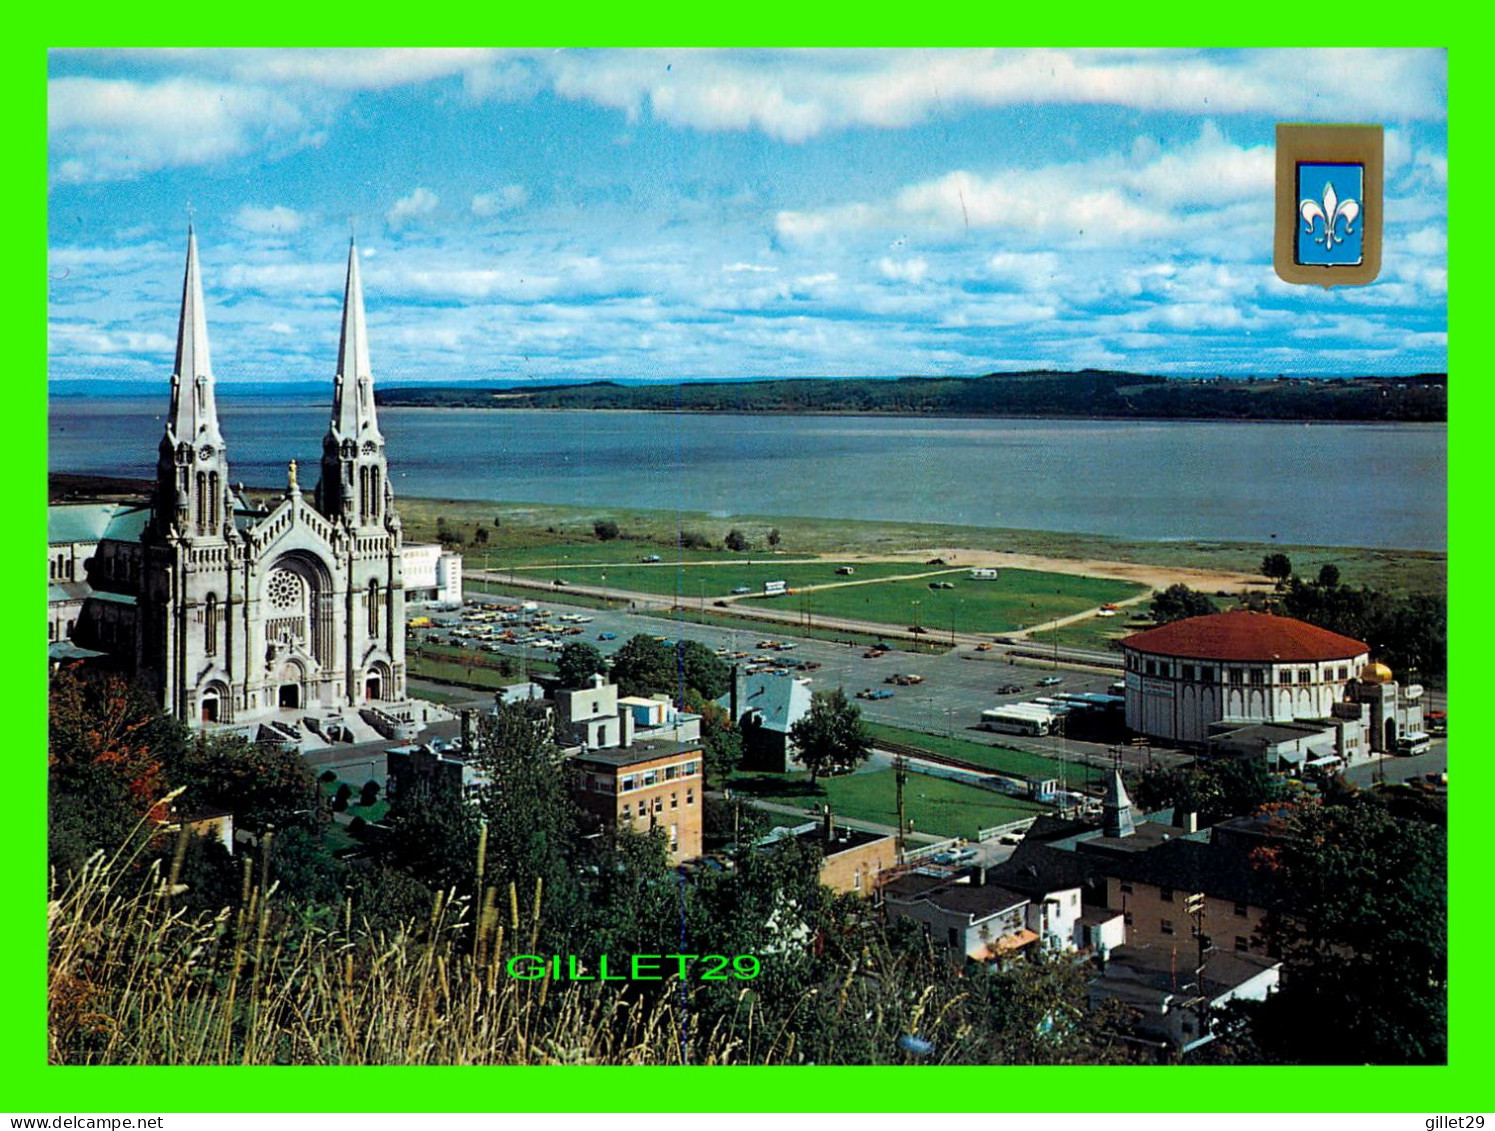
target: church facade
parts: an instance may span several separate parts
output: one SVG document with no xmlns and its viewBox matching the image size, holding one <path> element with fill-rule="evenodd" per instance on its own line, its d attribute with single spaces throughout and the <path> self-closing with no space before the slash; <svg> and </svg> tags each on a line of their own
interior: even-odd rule
<svg viewBox="0 0 1495 1131">
<path fill-rule="evenodd" d="M 133 667 L 170 713 L 195 723 L 231 725 L 278 718 L 294 728 L 295 720 L 363 713 L 395 722 L 406 713 L 405 592 L 402 576 L 402 532 L 389 481 L 384 439 L 377 422 L 357 248 L 350 246 L 329 426 L 322 445 L 319 482 L 305 493 L 292 461 L 283 497 L 269 506 L 252 507 L 230 487 L 230 451 L 218 419 L 195 234 L 189 233 L 176 356 L 149 515 L 141 528 L 134 584 Z"/>
</svg>

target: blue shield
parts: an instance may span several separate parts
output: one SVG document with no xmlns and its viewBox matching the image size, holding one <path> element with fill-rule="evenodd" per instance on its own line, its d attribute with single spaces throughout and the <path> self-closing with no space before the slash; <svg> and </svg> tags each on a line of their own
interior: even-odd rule
<svg viewBox="0 0 1495 1131">
<path fill-rule="evenodd" d="M 1297 228 L 1295 242 L 1295 259 L 1298 264 L 1320 266 L 1357 266 L 1363 262 L 1363 202 L 1364 166 L 1357 163 L 1330 163 L 1302 162 L 1297 165 Z"/>
</svg>

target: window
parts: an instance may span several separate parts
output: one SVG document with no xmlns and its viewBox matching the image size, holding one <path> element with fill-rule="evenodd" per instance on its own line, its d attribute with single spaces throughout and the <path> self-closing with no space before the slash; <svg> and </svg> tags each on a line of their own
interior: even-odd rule
<svg viewBox="0 0 1495 1131">
<path fill-rule="evenodd" d="M 1119 884 L 1119 889 L 1121 893 L 1131 893 L 1133 889 L 1132 883 L 1128 881 L 1121 881 Z"/>
<path fill-rule="evenodd" d="M 210 656 L 216 654 L 217 648 L 218 626 L 218 604 L 216 595 L 209 593 L 206 599 L 205 606 L 205 623 L 204 646 L 205 654 Z"/>
<path fill-rule="evenodd" d="M 631 804 L 626 802 L 622 805 L 621 814 L 622 819 L 627 820 L 631 819 Z"/>
<path fill-rule="evenodd" d="M 1337 678 L 1340 680 L 1344 680 L 1348 678 L 1348 668 L 1345 666 L 1340 666 L 1337 670 Z"/>
<path fill-rule="evenodd" d="M 679 775 L 679 766 L 669 766 L 664 771 L 665 780 L 675 780 Z"/>
<path fill-rule="evenodd" d="M 1298 682 L 1301 684 L 1307 684 L 1312 682 L 1312 670 L 1309 668 L 1298 668 Z"/>
<path fill-rule="evenodd" d="M 621 787 L 621 791 L 627 792 L 635 789 L 637 779 L 631 776 L 622 778 Z"/>
<path fill-rule="evenodd" d="M 1257 668 L 1250 671 L 1250 683 L 1254 686 L 1260 686 L 1265 684 L 1266 680 L 1266 674 L 1264 670 Z"/>
<path fill-rule="evenodd" d="M 1241 685 L 1243 682 L 1243 672 L 1239 669 L 1230 669 L 1228 673 L 1228 682 L 1232 685 Z"/>
<path fill-rule="evenodd" d="M 947 933 L 947 939 L 949 947 L 956 948 L 959 946 L 957 929 L 953 927 L 949 927 Z"/>
<path fill-rule="evenodd" d="M 1284 685 L 1288 685 L 1292 683 L 1292 673 L 1290 669 L 1282 669 L 1278 674 L 1278 682 Z"/>
<path fill-rule="evenodd" d="M 684 763 L 683 772 L 686 775 L 694 775 L 697 771 L 697 763 L 694 761 Z"/>
<path fill-rule="evenodd" d="M 861 887 L 861 873 L 860 869 L 855 869 L 853 876 L 853 886 L 854 890 L 859 890 Z"/>
<path fill-rule="evenodd" d="M 1234 945 L 1236 952 L 1245 952 L 1249 951 L 1249 939 L 1245 936 L 1236 936 Z"/>
<path fill-rule="evenodd" d="M 645 787 L 651 786 L 657 783 L 658 779 L 657 771 L 648 771 L 643 776 L 642 785 Z"/>
<path fill-rule="evenodd" d="M 693 789 L 688 789 L 686 792 L 686 805 L 688 806 L 693 805 Z"/>
<path fill-rule="evenodd" d="M 1156 661 L 1148 660 L 1146 663 L 1146 674 L 1150 676 L 1156 676 L 1158 668 Z"/>
<path fill-rule="evenodd" d="M 654 813 L 662 813 L 663 809 L 663 797 L 656 797 L 654 800 Z"/>
<path fill-rule="evenodd" d="M 1165 918 L 1161 920 L 1160 927 L 1161 933 L 1166 936 L 1173 936 L 1175 932 L 1174 929 L 1173 920 Z"/>
<path fill-rule="evenodd" d="M 677 809 L 679 806 L 679 797 L 677 792 L 672 792 L 670 796 L 670 805 L 671 809 Z"/>
<path fill-rule="evenodd" d="M 1212 684 L 1215 679 L 1215 668 L 1206 666 L 1201 669 L 1201 682 L 1208 684 Z"/>
<path fill-rule="evenodd" d="M 1164 887 L 1159 887 L 1159 899 L 1164 902 L 1173 902 L 1173 889 Z"/>
</svg>

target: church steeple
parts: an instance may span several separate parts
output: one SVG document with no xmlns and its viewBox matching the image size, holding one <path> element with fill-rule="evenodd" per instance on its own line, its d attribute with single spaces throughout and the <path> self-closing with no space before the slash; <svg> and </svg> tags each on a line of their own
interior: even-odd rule
<svg viewBox="0 0 1495 1131">
<path fill-rule="evenodd" d="M 1135 827 L 1130 800 L 1125 788 L 1119 768 L 1114 768 L 1102 802 L 1103 824 L 1103 832 L 1105 836 L 1119 838 L 1134 835 Z"/>
<path fill-rule="evenodd" d="M 380 525 L 387 518 L 389 493 L 383 439 L 377 423 L 363 294 L 356 241 L 350 241 L 350 246 L 331 419 L 324 443 L 321 480 L 317 493 L 318 506 L 330 519 L 342 518 L 354 526 Z"/>
<path fill-rule="evenodd" d="M 189 224 L 187 252 L 174 371 L 171 380 L 170 406 L 158 458 L 156 524 L 163 530 L 174 527 L 184 535 L 215 535 L 223 532 L 226 511 L 227 463 L 218 418 L 195 233 Z"/>
</svg>

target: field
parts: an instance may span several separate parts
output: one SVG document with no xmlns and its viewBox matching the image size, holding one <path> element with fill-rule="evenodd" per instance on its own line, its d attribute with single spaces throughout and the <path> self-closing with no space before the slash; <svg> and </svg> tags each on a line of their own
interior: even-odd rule
<svg viewBox="0 0 1495 1131">
<path fill-rule="evenodd" d="M 962 547 L 975 551 L 1019 552 L 1075 560 L 1255 573 L 1265 553 L 1285 552 L 1301 575 L 1312 576 L 1323 563 L 1335 563 L 1347 584 L 1366 584 L 1391 593 L 1446 593 L 1448 557 L 1443 552 L 1210 541 L 1149 542 L 1094 535 L 929 523 L 908 523 L 741 515 L 724 518 L 696 512 L 655 511 L 506 502 L 498 503 L 401 498 L 398 504 L 409 540 L 436 540 L 438 518 L 445 518 L 448 530 L 461 535 L 473 566 L 480 566 L 486 552 L 495 568 L 551 562 L 569 552 L 572 561 L 633 561 L 654 552 L 673 560 L 696 561 L 722 557 L 722 550 L 679 550 L 681 532 L 699 533 L 719 548 L 730 529 L 738 529 L 754 544 L 754 552 L 768 555 L 768 531 L 779 531 L 779 551 L 789 555 L 866 556 L 919 553 L 934 547 Z M 615 521 L 624 536 L 611 542 L 598 542 L 593 533 L 594 522 Z M 473 534 L 478 526 L 487 526 L 488 544 L 476 544 Z"/>
<path fill-rule="evenodd" d="M 733 604 L 745 611 L 757 606 L 797 612 L 809 624 L 817 615 L 898 626 L 919 625 L 937 637 L 942 632 L 997 634 L 1015 630 L 1137 595 L 1145 588 L 1128 582 L 1018 569 L 1005 569 L 993 580 L 972 580 L 967 569 L 911 565 L 907 563 L 794 559 L 768 562 L 745 555 L 741 561 L 723 561 L 720 551 L 704 562 L 576 565 L 562 557 L 546 565 L 515 568 L 520 576 L 566 580 L 573 586 L 602 587 L 670 596 L 687 607 L 703 608 L 713 601 L 731 596 L 735 587 L 752 591 Z M 781 597 L 763 597 L 763 584 L 769 581 L 784 581 L 791 592 Z M 836 574 L 843 564 L 856 570 L 851 576 Z M 954 588 L 934 589 L 929 586 L 944 583 Z"/>
<path fill-rule="evenodd" d="M 978 830 L 1049 811 L 1042 805 L 948 780 L 911 772 L 905 786 L 905 816 L 913 822 L 913 831 L 944 837 L 976 838 Z M 730 781 L 732 790 L 807 809 L 828 803 L 836 815 L 892 827 L 897 825 L 896 788 L 891 767 L 820 779 L 812 792 L 806 774 L 737 776 Z"/>
<path fill-rule="evenodd" d="M 941 736 L 863 720 L 864 727 L 875 739 L 897 743 L 963 760 L 995 771 L 1033 778 L 1057 778 L 1064 768 L 1059 761 L 1023 751 L 962 738 Z"/>
</svg>

